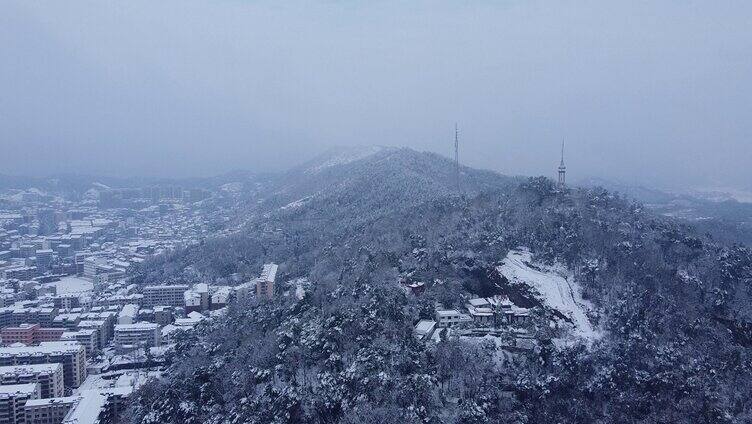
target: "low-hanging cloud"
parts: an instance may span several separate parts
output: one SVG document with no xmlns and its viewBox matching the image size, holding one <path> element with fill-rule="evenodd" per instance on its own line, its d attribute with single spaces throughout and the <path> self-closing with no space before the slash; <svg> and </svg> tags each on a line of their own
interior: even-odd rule
<svg viewBox="0 0 752 424">
<path fill-rule="evenodd" d="M 455 121 L 460 125 L 462 162 L 511 174 L 554 174 L 561 140 L 566 137 L 569 172 L 574 179 L 592 175 L 664 185 L 730 185 L 749 188 L 752 177 L 752 119 L 752 6 L 747 2 L 543 2 L 533 1 L 481 2 L 266 2 L 226 1 L 32 2 L 11 0 L 0 5 L 0 151 L 0 173 L 41 175 L 63 172 L 158 176 L 210 175 L 235 169 L 278 170 L 302 161 L 331 145 L 398 145 L 450 154 Z"/>
</svg>

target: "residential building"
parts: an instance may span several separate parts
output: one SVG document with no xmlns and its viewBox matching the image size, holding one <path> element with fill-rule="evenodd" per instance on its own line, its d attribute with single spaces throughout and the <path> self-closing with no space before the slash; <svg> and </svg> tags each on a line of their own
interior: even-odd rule
<svg viewBox="0 0 752 424">
<path fill-rule="evenodd" d="M 35 383 L 39 384 L 40 392 L 40 398 L 62 397 L 64 393 L 64 373 L 62 364 L 58 363 L 52 364 L 42 364 L 20 365 L 4 366 L 0 367 L 0 385 L 22 384 Z"/>
<path fill-rule="evenodd" d="M 67 331 L 62 334 L 60 340 L 65 341 L 72 341 L 80 343 L 85 348 L 87 357 L 93 356 L 100 348 L 99 333 L 97 329 L 89 328 L 83 328 L 76 331 Z"/>
<path fill-rule="evenodd" d="M 27 401 L 24 407 L 24 411 L 26 416 L 26 424 L 61 424 L 71 409 L 79 400 L 81 396 L 70 396 L 68 397 L 60 397 L 44 399 L 36 399 Z"/>
<path fill-rule="evenodd" d="M 3 328 L 0 332 L 0 337 L 4 345 L 8 345 L 16 343 L 21 343 L 27 345 L 37 344 L 43 342 L 54 341 L 59 340 L 64 330 L 59 328 L 48 328 L 42 327 L 38 324 L 22 324 L 17 327 L 9 327 Z"/>
<path fill-rule="evenodd" d="M 0 348 L 0 366 L 31 364 L 58 363 L 63 364 L 64 380 L 66 389 L 76 388 L 86 379 L 86 361 L 85 348 L 81 344 L 67 341 L 59 341 L 57 342 L 43 342 L 36 346 L 9 346 Z"/>
<path fill-rule="evenodd" d="M 50 270 L 52 264 L 53 258 L 53 250 L 49 249 L 44 249 L 42 250 L 37 250 L 35 255 L 36 259 L 36 264 L 37 270 L 39 274 L 43 274 Z"/>
<path fill-rule="evenodd" d="M 26 424 L 24 406 L 29 399 L 38 399 L 40 391 L 37 383 L 29 383 L 27 384 L 6 385 L 0 386 L 0 423 L 7 424 Z"/>
<path fill-rule="evenodd" d="M 190 287 L 186 285 L 161 285 L 157 286 L 146 286 L 143 290 L 143 306 L 147 307 L 162 306 L 173 306 L 180 307 L 184 306 L 184 294 Z"/>
<path fill-rule="evenodd" d="M 273 263 L 263 265 L 262 273 L 260 277 L 256 279 L 256 295 L 258 299 L 271 299 L 274 295 L 274 286 L 278 267 L 279 266 Z"/>
<path fill-rule="evenodd" d="M 57 314 L 57 309 L 53 308 L 16 307 L 11 308 L 3 308 L 0 312 L 0 322 L 4 327 L 11 326 L 18 326 L 25 323 L 32 324 L 39 324 L 43 326 L 51 326 L 54 319 Z"/>
<path fill-rule="evenodd" d="M 435 319 L 437 323 L 438 327 L 451 327 L 456 325 L 461 324 L 472 322 L 472 318 L 468 315 L 460 312 L 456 310 L 437 310 L 435 314 Z"/>
<path fill-rule="evenodd" d="M 413 333 L 416 339 L 421 340 L 426 340 L 431 338 L 437 325 L 436 321 L 430 320 L 420 320 L 416 325 Z"/>
<path fill-rule="evenodd" d="M 95 335 L 97 342 L 96 350 L 100 350 L 107 346 L 109 342 L 110 338 L 108 334 L 107 324 L 102 320 L 89 320 L 85 321 L 80 321 L 77 326 L 72 332 L 77 332 L 83 330 L 91 330 L 95 332 Z"/>
<path fill-rule="evenodd" d="M 53 299 L 55 307 L 59 310 L 70 310 L 81 307 L 80 299 L 78 295 L 69 295 L 65 295 L 55 296 Z"/>
<path fill-rule="evenodd" d="M 192 289 L 184 292 L 184 299 L 186 312 L 201 311 L 209 310 L 211 297 L 210 299 L 208 285 L 204 283 L 194 284 Z"/>
<path fill-rule="evenodd" d="M 210 309 L 214 310 L 223 308 L 223 307 L 227 306 L 231 293 L 231 288 L 228 286 L 222 286 L 214 289 L 213 293 L 211 295 L 210 305 Z"/>
<path fill-rule="evenodd" d="M 72 396 L 47 399 L 29 400 L 24 407 L 27 419 L 27 424 L 114 424 L 125 406 L 127 398 L 133 391 L 129 386 L 94 390 L 86 390 Z"/>
<path fill-rule="evenodd" d="M 115 338 L 114 342 L 117 348 L 121 350 L 126 350 L 135 348 L 160 346 L 160 326 L 155 323 L 140 322 L 142 323 L 119 325 L 115 325 Z"/>
<path fill-rule="evenodd" d="M 121 310 L 118 315 L 117 324 L 134 324 L 137 320 L 139 308 L 137 304 L 126 304 Z"/>
</svg>

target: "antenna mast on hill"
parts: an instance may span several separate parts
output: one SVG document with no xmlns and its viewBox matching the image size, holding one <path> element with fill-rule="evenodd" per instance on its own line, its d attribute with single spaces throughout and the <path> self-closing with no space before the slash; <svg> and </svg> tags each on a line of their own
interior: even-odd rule
<svg viewBox="0 0 752 424">
<path fill-rule="evenodd" d="M 454 143 L 455 175 L 457 192 L 460 193 L 460 170 L 458 152 L 458 126 L 455 122 L 455 138 Z"/>
<path fill-rule="evenodd" d="M 566 181 L 566 167 L 564 163 L 564 138 L 562 138 L 561 149 L 561 159 L 560 164 L 558 170 L 558 184 L 560 188 L 564 188 Z"/>
</svg>

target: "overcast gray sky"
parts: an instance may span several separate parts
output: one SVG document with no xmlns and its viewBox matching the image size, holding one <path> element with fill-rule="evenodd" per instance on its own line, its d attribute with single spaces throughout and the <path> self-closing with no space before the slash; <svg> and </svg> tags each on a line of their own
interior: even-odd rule
<svg viewBox="0 0 752 424">
<path fill-rule="evenodd" d="M 0 7 L 0 173 L 41 175 L 60 172 L 161 176 L 213 175 L 234 169 L 277 170 L 298 163 L 332 145 L 377 144 L 404 146 L 450 154 L 455 120 L 460 124 L 462 162 L 511 174 L 554 174 L 562 136 L 567 139 L 567 161 L 572 179 L 595 176 L 668 184 L 752 187 L 752 4 L 748 1 L 413 1 L 271 2 L 259 1 L 136 1 L 102 2 L 5 0 Z"/>
</svg>

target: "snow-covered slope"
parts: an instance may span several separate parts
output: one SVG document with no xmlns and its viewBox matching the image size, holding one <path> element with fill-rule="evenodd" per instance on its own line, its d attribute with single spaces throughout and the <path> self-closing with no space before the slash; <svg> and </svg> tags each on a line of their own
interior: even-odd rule
<svg viewBox="0 0 752 424">
<path fill-rule="evenodd" d="M 296 209 L 306 204 L 313 196 L 306 196 L 306 197 L 299 199 L 281 207 L 280 210 L 287 210 Z"/>
<path fill-rule="evenodd" d="M 456 194 L 456 177 L 452 161 L 433 153 L 419 152 L 405 148 L 372 147 L 374 148 L 335 149 L 283 175 L 276 184 L 272 193 L 263 205 L 276 211 L 290 212 L 295 211 L 298 219 L 308 216 L 320 218 L 332 212 L 332 205 L 342 206 L 334 209 L 340 216 L 328 216 L 329 219 L 355 220 L 383 212 L 391 213 L 399 209 L 406 209 L 442 197 Z M 497 190 L 502 187 L 513 184 L 515 180 L 490 171 L 482 171 L 464 168 L 461 179 L 463 193 L 470 194 L 485 190 Z"/>
<path fill-rule="evenodd" d="M 565 267 L 558 265 L 552 267 L 532 262 L 532 254 L 527 249 L 511 250 L 498 268 L 499 273 L 513 283 L 521 283 L 529 286 L 536 290 L 540 301 L 549 307 L 556 310 L 570 319 L 573 325 L 572 331 L 574 335 L 590 340 L 600 338 L 600 334 L 592 325 L 587 316 L 587 311 L 592 309 L 592 304 L 582 299 L 580 287 Z"/>
<path fill-rule="evenodd" d="M 305 172 L 310 174 L 319 172 L 325 169 L 337 166 L 344 165 L 363 159 L 388 149 L 386 147 L 378 146 L 353 146 L 349 147 L 341 147 L 331 150 L 325 154 L 311 162 L 305 165 Z"/>
</svg>

